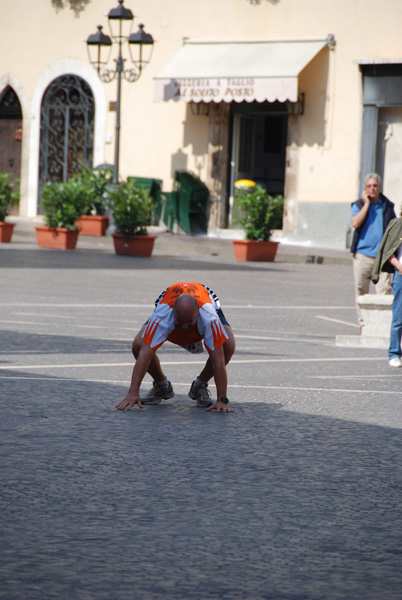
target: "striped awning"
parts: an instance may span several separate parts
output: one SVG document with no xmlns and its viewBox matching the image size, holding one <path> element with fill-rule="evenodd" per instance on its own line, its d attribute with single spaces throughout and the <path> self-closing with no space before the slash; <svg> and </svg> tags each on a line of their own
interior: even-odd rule
<svg viewBox="0 0 402 600">
<path fill-rule="evenodd" d="M 304 40 L 266 40 L 212 41 L 185 40 L 181 49 L 155 78 L 154 101 L 182 100 L 186 102 L 242 102 L 287 101 L 296 102 L 298 98 L 298 79 L 301 72 L 322 49 L 334 43 L 333 35 L 325 38 Z"/>
</svg>

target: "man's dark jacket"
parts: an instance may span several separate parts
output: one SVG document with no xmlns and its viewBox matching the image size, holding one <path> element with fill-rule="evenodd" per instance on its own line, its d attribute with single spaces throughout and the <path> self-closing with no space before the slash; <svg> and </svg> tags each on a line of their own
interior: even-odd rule
<svg viewBox="0 0 402 600">
<path fill-rule="evenodd" d="M 385 231 L 390 221 L 396 217 L 394 209 L 394 204 L 386 197 L 380 192 L 380 198 L 383 204 L 382 212 L 383 216 L 383 234 Z M 364 226 L 365 220 L 360 227 L 355 229 L 351 246 L 350 250 L 353 254 L 357 252 L 356 251 L 362 227 Z M 355 203 L 351 203 L 357 205 L 360 211 L 363 205 L 363 200 L 359 198 Z"/>
</svg>

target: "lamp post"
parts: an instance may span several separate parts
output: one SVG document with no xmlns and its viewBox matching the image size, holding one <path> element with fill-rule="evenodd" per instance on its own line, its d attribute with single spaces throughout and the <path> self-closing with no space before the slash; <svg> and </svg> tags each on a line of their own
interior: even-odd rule
<svg viewBox="0 0 402 600">
<path fill-rule="evenodd" d="M 121 106 L 121 88 L 122 76 L 131 83 L 138 80 L 144 68 L 150 60 L 154 42 L 152 36 L 144 31 L 144 25 L 140 24 L 137 33 L 131 33 L 134 17 L 132 11 L 124 6 L 124 0 L 118 0 L 119 4 L 115 9 L 110 10 L 108 16 L 110 36 L 102 32 L 103 27 L 99 25 L 96 33 L 88 37 L 87 42 L 88 55 L 91 63 L 96 69 L 101 80 L 108 83 L 117 78 L 116 123 L 115 155 L 113 175 L 113 183 L 117 183 L 119 171 L 120 136 Z M 125 69 L 126 58 L 123 57 L 124 47 L 128 46 L 130 60 L 133 66 Z M 116 64 L 114 69 L 108 67 L 113 48 L 117 46 L 117 55 L 114 60 Z M 126 22 L 129 27 L 129 32 L 125 34 Z M 137 56 L 132 55 L 137 50 Z"/>
</svg>

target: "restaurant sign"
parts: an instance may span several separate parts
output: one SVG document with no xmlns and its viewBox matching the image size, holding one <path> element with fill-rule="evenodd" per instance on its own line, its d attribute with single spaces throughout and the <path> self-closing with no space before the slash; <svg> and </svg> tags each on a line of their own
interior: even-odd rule
<svg viewBox="0 0 402 600">
<path fill-rule="evenodd" d="M 268 101 L 272 102 L 278 100 L 283 102 L 287 100 L 295 102 L 297 98 L 297 78 L 243 78 L 190 78 L 156 79 L 155 100 L 181 100 L 185 102 L 231 102 L 256 101 L 261 102 Z"/>
<path fill-rule="evenodd" d="M 178 92 L 181 99 L 188 102 L 211 101 L 217 102 L 222 100 L 227 101 L 231 101 L 236 98 L 243 100 L 254 97 L 254 93 L 255 80 L 252 78 L 230 78 L 226 79 L 187 79 L 177 80 L 178 86 Z"/>
</svg>

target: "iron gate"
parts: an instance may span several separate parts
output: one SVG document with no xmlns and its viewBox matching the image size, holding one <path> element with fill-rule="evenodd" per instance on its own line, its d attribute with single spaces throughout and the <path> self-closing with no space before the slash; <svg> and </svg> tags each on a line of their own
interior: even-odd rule
<svg viewBox="0 0 402 600">
<path fill-rule="evenodd" d="M 80 172 L 84 165 L 92 166 L 93 156 L 94 120 L 95 106 L 93 94 L 88 84 L 81 78 L 75 75 L 68 74 L 57 78 L 48 87 L 43 97 L 41 108 L 40 148 L 39 175 L 39 193 L 46 181 L 59 182 L 65 182 L 75 173 Z"/>
</svg>

